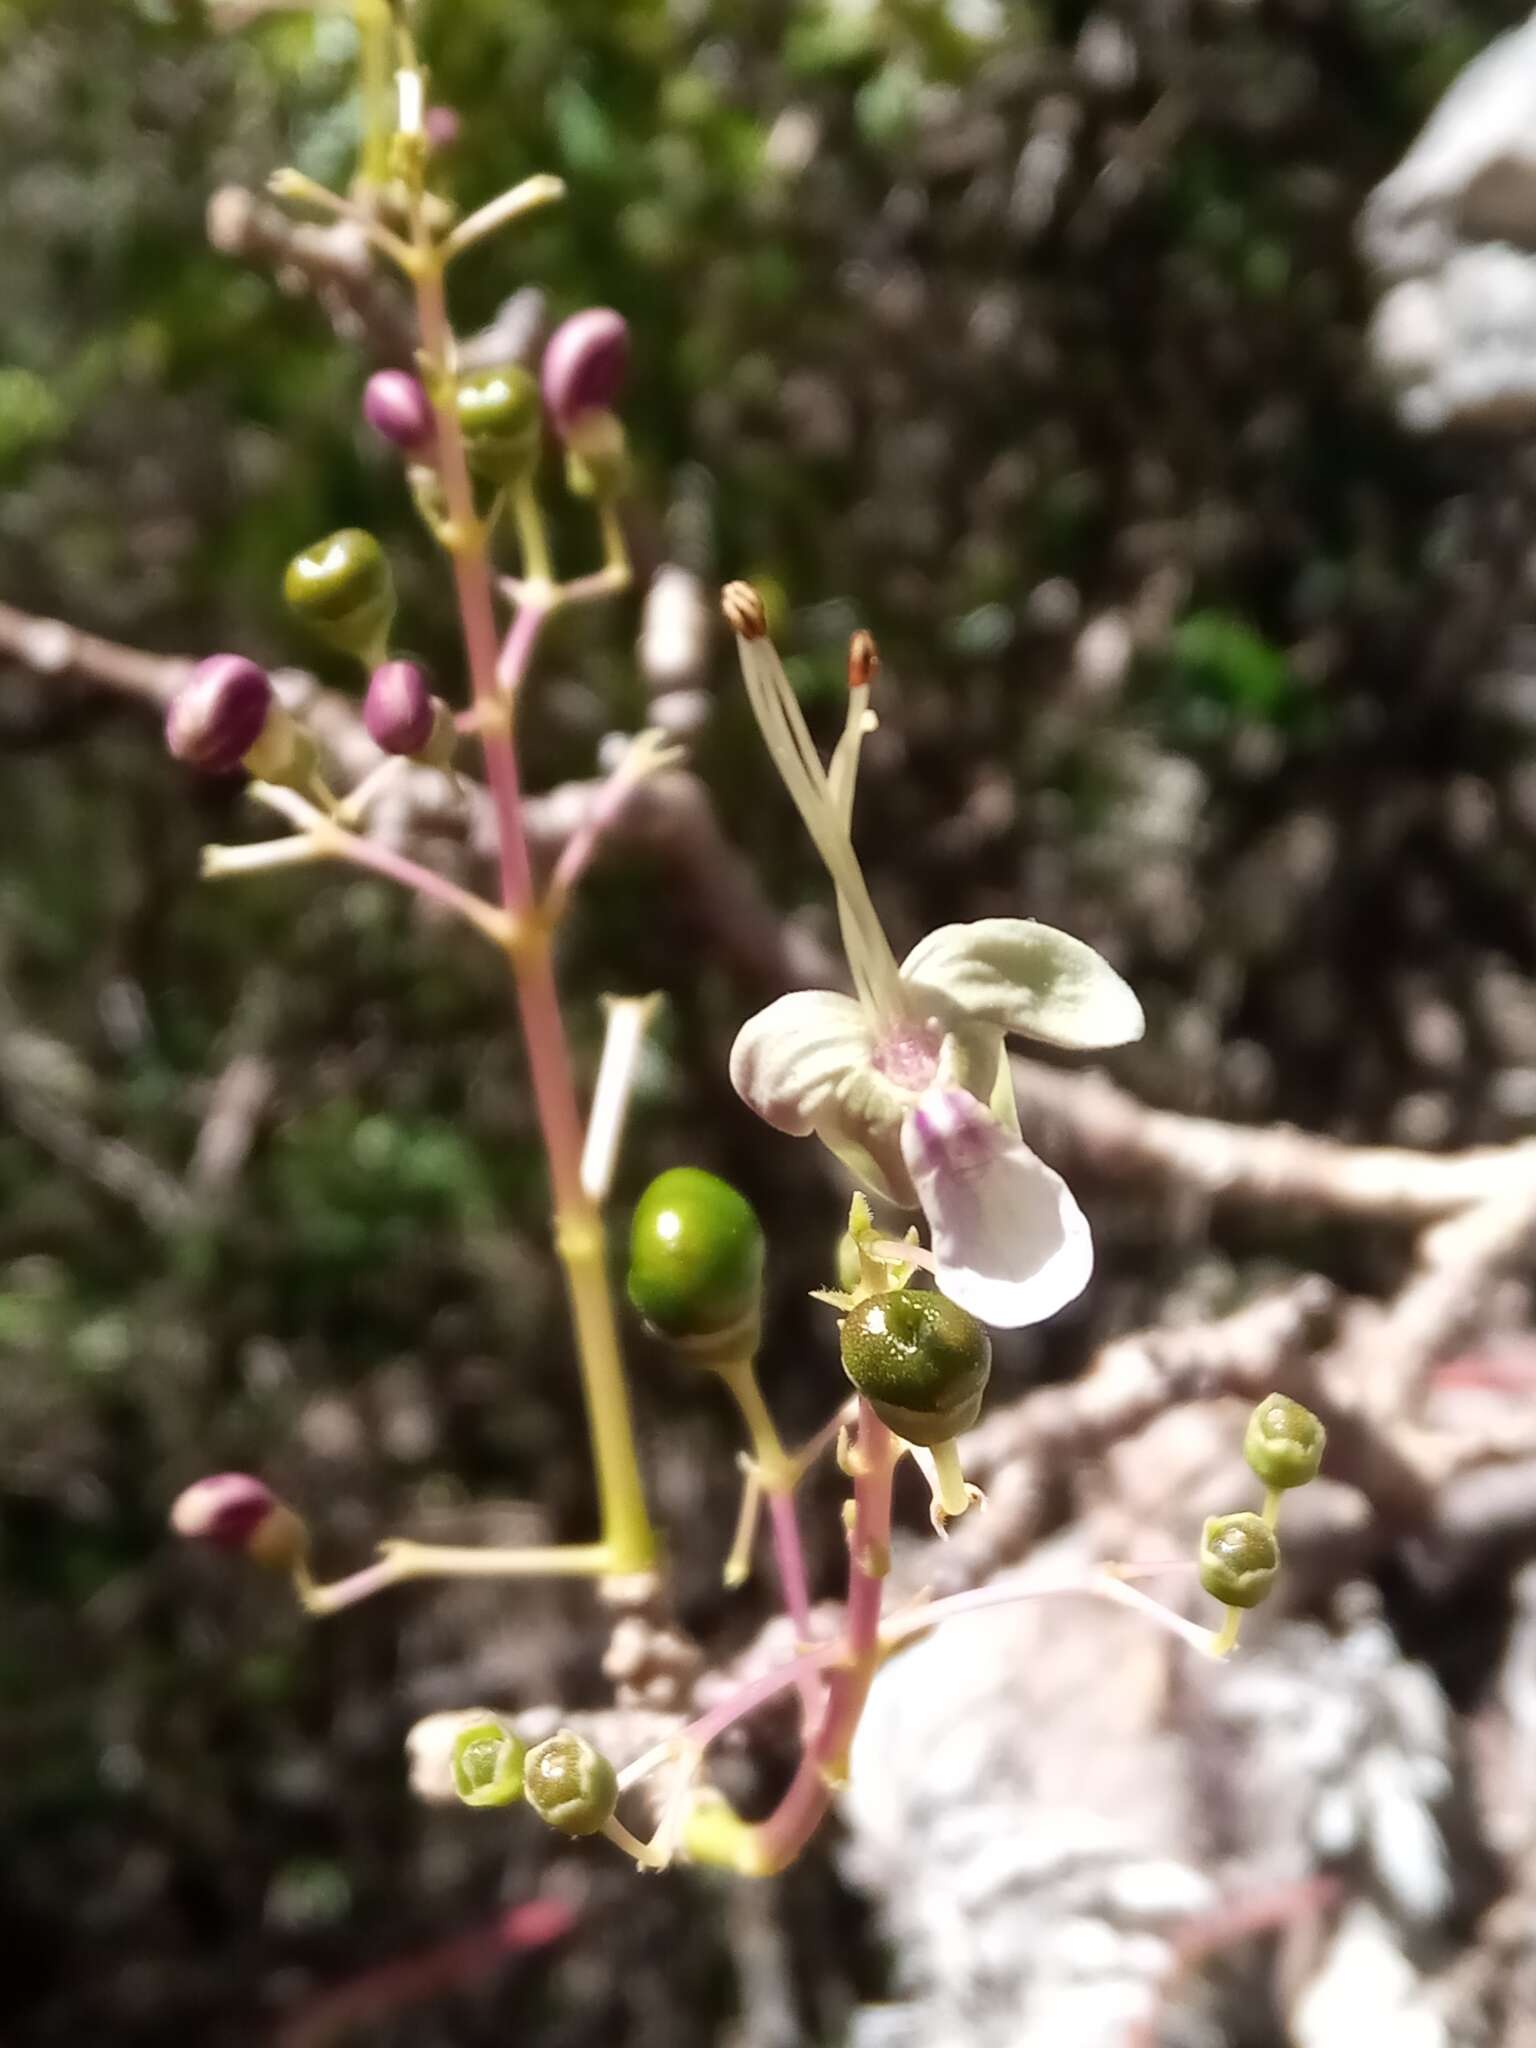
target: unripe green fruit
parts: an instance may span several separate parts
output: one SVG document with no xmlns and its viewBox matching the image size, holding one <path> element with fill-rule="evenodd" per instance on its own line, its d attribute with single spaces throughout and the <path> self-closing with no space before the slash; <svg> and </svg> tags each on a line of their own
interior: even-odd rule
<svg viewBox="0 0 1536 2048">
<path fill-rule="evenodd" d="M 294 557 L 285 572 L 283 590 L 288 607 L 329 645 L 376 665 L 382 660 L 395 608 L 394 582 L 389 563 L 373 534 L 352 527 L 331 534 Z"/>
<path fill-rule="evenodd" d="M 565 1728 L 528 1752 L 524 1765 L 524 1795 L 528 1803 L 551 1826 L 568 1835 L 583 1836 L 599 1832 L 614 1813 L 617 1800 L 617 1780 L 612 1765 L 580 1734 Z"/>
<path fill-rule="evenodd" d="M 1280 1568 L 1280 1551 L 1274 1531 L 1258 1514 L 1244 1512 L 1208 1518 L 1204 1524 L 1199 1551 L 1200 1580 L 1205 1591 L 1224 1605 L 1246 1609 L 1258 1606 L 1269 1594 Z"/>
<path fill-rule="evenodd" d="M 750 1346 L 760 1307 L 765 1250 L 762 1229 L 751 1205 L 729 1184 L 702 1169 L 684 1167 L 667 1170 L 649 1184 L 636 1209 L 631 1234 L 628 1291 L 635 1308 L 661 1334 L 684 1345 L 741 1338 Z"/>
<path fill-rule="evenodd" d="M 906 1441 L 929 1447 L 947 1442 L 971 1427 L 977 1419 L 991 1368 L 991 1342 L 985 1326 L 938 1291 L 902 1289 L 870 1296 L 851 1309 L 841 1326 L 842 1363 L 849 1380 L 870 1403 L 880 1420 Z"/>
<path fill-rule="evenodd" d="M 465 1728 L 456 1736 L 452 1754 L 452 1769 L 455 1792 L 462 1802 L 473 1807 L 499 1807 L 511 1804 L 523 1793 L 526 1746 L 521 1739 L 494 1720 Z"/>
<path fill-rule="evenodd" d="M 1244 1455 L 1251 1468 L 1267 1487 L 1279 1490 L 1306 1484 L 1318 1475 L 1327 1435 L 1317 1416 L 1291 1398 L 1277 1393 L 1265 1397 L 1254 1409 L 1245 1433 Z"/>
<path fill-rule="evenodd" d="M 456 386 L 455 405 L 469 465 L 479 474 L 498 484 L 513 484 L 526 478 L 536 465 L 541 445 L 542 419 L 537 381 L 518 364 L 468 374 Z"/>
</svg>

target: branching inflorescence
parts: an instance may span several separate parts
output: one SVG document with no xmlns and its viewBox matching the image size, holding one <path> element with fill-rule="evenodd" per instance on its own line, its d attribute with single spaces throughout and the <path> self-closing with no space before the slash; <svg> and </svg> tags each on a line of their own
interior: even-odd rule
<svg viewBox="0 0 1536 2048">
<path fill-rule="evenodd" d="M 730 584 L 722 600 L 762 738 L 831 877 L 853 995 L 808 991 L 783 997 L 742 1027 L 729 1063 L 738 1094 L 773 1127 L 826 1144 L 856 1181 L 837 1286 L 817 1295 L 838 1321 L 846 1391 L 817 1437 L 793 1450 L 782 1443 L 756 1381 L 766 1244 L 753 1208 L 714 1175 L 683 1165 L 654 1180 L 633 1212 L 627 1293 L 639 1316 L 685 1360 L 718 1378 L 745 1425 L 742 1504 L 724 1578 L 745 1580 L 763 1510 L 798 1651 L 620 1770 L 573 1730 L 530 1748 L 497 1717 L 472 1716 L 453 1747 L 454 1789 L 472 1807 L 526 1803 L 565 1834 L 603 1833 L 646 1869 L 684 1856 L 760 1876 L 793 1861 L 826 1814 L 880 1661 L 908 1639 L 1000 1597 L 1101 1597 L 1134 1607 L 1204 1654 L 1225 1655 L 1279 1570 L 1275 1525 L 1283 1490 L 1315 1476 L 1324 1440 L 1315 1416 L 1277 1394 L 1253 1411 L 1246 1454 L 1266 1490 L 1263 1509 L 1212 1518 L 1201 1541 L 1200 1581 L 1226 1612 L 1213 1631 L 1163 1607 L 1114 1572 L 884 1611 L 895 1470 L 909 1456 L 927 1479 L 938 1531 L 981 1498 L 964 1479 L 956 1440 L 977 1420 L 992 1360 L 988 1329 L 1043 1322 L 1080 1294 L 1092 1274 L 1092 1236 L 1068 1186 L 1022 1142 L 1006 1041 L 1011 1032 L 1069 1049 L 1110 1048 L 1141 1035 L 1141 1007 L 1115 971 L 1079 940 L 1028 920 L 992 919 L 937 929 L 897 963 L 851 843 L 853 804 L 879 658 L 867 633 L 852 638 L 845 730 L 824 767 L 750 586 Z M 459 253 L 562 196 L 557 179 L 532 177 L 461 221 L 433 188 L 427 84 L 405 26 L 378 0 L 359 7 L 367 136 L 361 177 L 346 198 L 287 171 L 271 181 L 280 198 L 349 222 L 412 289 L 418 338 L 415 372 L 377 371 L 362 394 L 364 417 L 403 457 L 421 520 L 451 565 L 462 631 L 468 700 L 456 710 L 393 644 L 394 586 L 388 558 L 361 528 L 326 535 L 294 556 L 284 580 L 287 605 L 327 646 L 361 664 L 377 765 L 344 793 L 328 787 L 316 742 L 253 662 L 226 652 L 202 661 L 169 706 L 167 740 L 177 758 L 207 773 L 248 772 L 251 796 L 289 829 L 269 841 L 204 851 L 210 878 L 329 860 L 376 873 L 457 916 L 506 957 L 548 1164 L 554 1243 L 563 1266 L 592 1442 L 601 1527 L 590 1543 L 499 1550 L 386 1541 L 375 1562 L 331 1584 L 315 1579 L 305 1522 L 255 1477 L 230 1473 L 196 1481 L 174 1504 L 177 1531 L 289 1574 L 306 1609 L 327 1615 L 411 1577 L 563 1575 L 646 1581 L 657 1574 L 657 1546 L 642 1487 L 605 1253 L 604 1217 L 638 1049 L 654 999 L 616 1000 L 589 1111 L 579 1101 L 553 972 L 552 941 L 604 829 L 638 783 L 676 758 L 659 733 L 641 732 L 543 890 L 536 887 L 525 829 L 515 718 L 545 623 L 555 611 L 623 592 L 631 577 L 619 509 L 628 469 L 617 403 L 627 369 L 628 329 L 613 310 L 578 312 L 548 342 L 538 378 L 518 363 L 462 370 L 447 308 L 446 274 Z M 496 830 L 500 900 L 480 896 L 369 832 L 375 803 L 405 760 L 457 777 L 466 741 L 477 744 Z M 707 1747 L 727 1728 L 791 1690 L 800 1696 L 801 1760 L 778 1807 L 762 1822 L 744 1822 L 703 1777 Z M 811 1463 L 832 1447 L 846 1480 L 847 1595 L 834 1630 L 813 1623 L 795 1496 Z M 564 447 L 567 486 L 594 506 L 602 566 L 566 581 L 556 575 L 538 486 L 547 433 Z M 660 1820 L 643 1840 L 617 1817 L 622 1794 L 655 1776 Z M 870 1199 L 925 1216 L 929 1242 L 879 1225 Z M 519 557 L 515 576 L 493 566 L 506 533 Z"/>
</svg>

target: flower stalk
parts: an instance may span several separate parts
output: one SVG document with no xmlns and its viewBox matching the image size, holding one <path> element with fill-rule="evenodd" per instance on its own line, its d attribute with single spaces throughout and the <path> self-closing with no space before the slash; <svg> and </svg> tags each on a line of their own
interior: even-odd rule
<svg viewBox="0 0 1536 2048">
<path fill-rule="evenodd" d="M 656 1541 L 641 1481 L 606 1262 L 601 1212 L 581 1179 L 584 1135 L 547 932 L 539 918 L 523 818 L 522 792 L 512 735 L 499 711 L 502 692 L 514 693 L 532 659 L 544 614 L 533 608 L 519 617 L 514 659 L 498 674 L 498 643 L 485 530 L 478 516 L 453 394 L 456 351 L 446 303 L 444 272 L 451 249 L 431 236 L 418 178 L 411 187 L 412 268 L 424 373 L 437 421 L 437 466 L 447 510 L 451 559 L 466 659 L 495 824 L 502 907 L 521 939 L 507 950 L 541 1132 L 549 1163 L 555 1244 L 563 1266 L 592 1444 L 602 1532 L 601 1556 L 587 1568 L 620 1576 L 648 1572 L 656 1562 Z"/>
</svg>

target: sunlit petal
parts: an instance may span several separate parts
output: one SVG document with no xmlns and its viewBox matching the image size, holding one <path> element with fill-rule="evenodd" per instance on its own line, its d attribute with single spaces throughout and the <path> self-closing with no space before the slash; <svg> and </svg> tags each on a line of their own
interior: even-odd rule
<svg viewBox="0 0 1536 2048">
<path fill-rule="evenodd" d="M 861 1007 L 848 997 L 829 991 L 802 991 L 783 996 L 746 1022 L 737 1035 L 730 1057 L 730 1078 L 737 1092 L 748 1105 L 774 1127 L 791 1135 L 809 1135 L 841 1083 L 872 1060 L 873 1042 Z"/>
<path fill-rule="evenodd" d="M 929 1223 L 938 1285 L 951 1299 L 994 1328 L 1024 1327 L 1047 1319 L 1080 1295 L 1092 1274 L 1093 1254 L 1089 1225 L 1064 1182 L 965 1091 L 935 1088 L 926 1093 L 907 1117 L 902 1128 L 902 1152 Z"/>
<path fill-rule="evenodd" d="M 941 1011 L 946 1005 L 968 1016 L 1052 1044 L 1077 1049 L 1102 1048 L 1140 1039 L 1145 1023 L 1140 1004 L 1129 986 L 1091 947 L 1065 933 L 1031 920 L 995 918 L 941 927 L 920 941 L 901 967 L 902 982 Z"/>
</svg>

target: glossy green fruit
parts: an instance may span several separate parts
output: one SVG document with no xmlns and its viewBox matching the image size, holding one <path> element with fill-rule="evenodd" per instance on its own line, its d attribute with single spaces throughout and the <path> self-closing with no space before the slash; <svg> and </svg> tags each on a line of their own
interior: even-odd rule
<svg viewBox="0 0 1536 2048">
<path fill-rule="evenodd" d="M 909 1442 L 927 1446 L 945 1443 L 974 1425 L 992 1367 L 990 1338 L 983 1324 L 941 1294 L 930 1290 L 901 1289 L 867 1297 L 850 1311 L 841 1327 L 842 1360 L 847 1376 L 889 1428 Z"/>
<path fill-rule="evenodd" d="M 565 1728 L 531 1750 L 525 1758 L 523 1788 L 525 1799 L 548 1824 L 571 1837 L 598 1833 L 614 1813 L 617 1800 L 617 1777 L 611 1764 L 583 1736 Z"/>
<path fill-rule="evenodd" d="M 515 483 L 528 476 L 536 465 L 541 446 L 542 418 L 537 381 L 519 364 L 472 373 L 459 381 L 456 391 L 456 408 L 469 466 L 479 474 L 499 484 Z"/>
<path fill-rule="evenodd" d="M 702 1169 L 683 1167 L 668 1170 L 653 1180 L 640 1199 L 632 1225 L 628 1282 L 629 1298 L 645 1319 L 664 1336 L 683 1344 L 743 1337 L 749 1350 L 760 1306 L 765 1250 L 761 1227 L 752 1206 L 729 1184 Z"/>
<path fill-rule="evenodd" d="M 523 1793 L 526 1747 L 521 1739 L 494 1720 L 463 1728 L 455 1739 L 451 1760 L 455 1792 L 462 1802 L 473 1807 L 499 1807 L 511 1804 Z"/>
<path fill-rule="evenodd" d="M 396 602 L 391 566 L 374 536 L 361 528 L 336 531 L 295 556 L 285 570 L 283 590 L 288 607 L 329 645 L 376 665 L 383 659 Z"/>
<path fill-rule="evenodd" d="M 1274 1532 L 1259 1515 L 1245 1512 L 1208 1518 L 1204 1524 L 1199 1551 L 1200 1581 L 1205 1591 L 1224 1605 L 1246 1609 L 1258 1606 L 1267 1597 L 1280 1570 L 1280 1551 Z"/>
<path fill-rule="evenodd" d="M 1291 1398 L 1277 1393 L 1265 1397 L 1254 1409 L 1245 1432 L 1244 1455 L 1252 1470 L 1268 1488 L 1285 1489 L 1308 1483 L 1318 1474 L 1326 1442 L 1326 1431 L 1317 1416 Z"/>
</svg>

